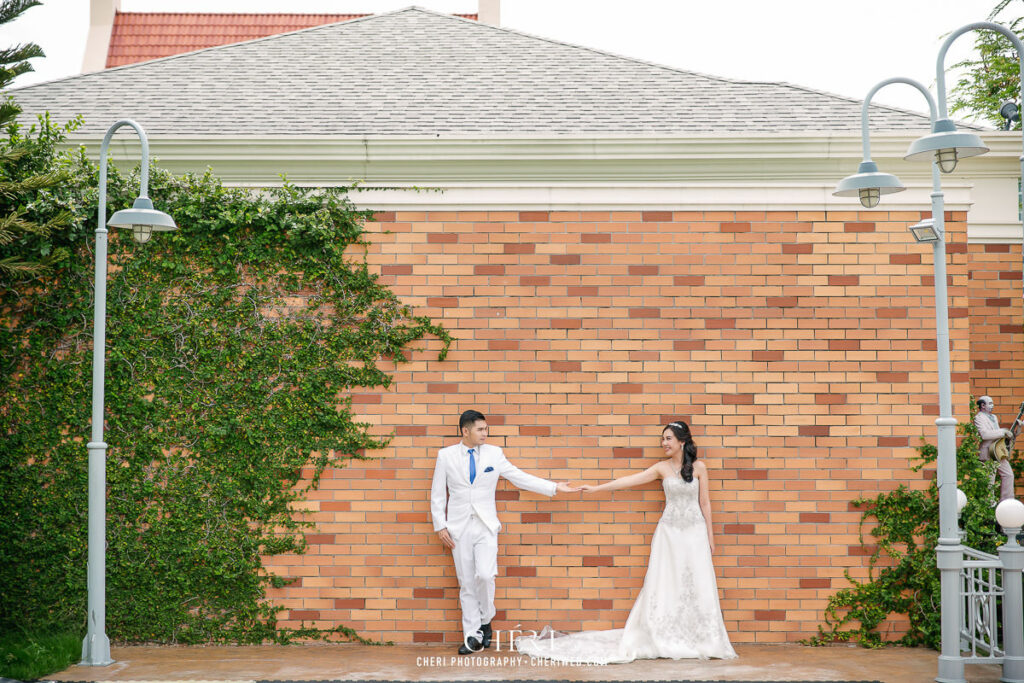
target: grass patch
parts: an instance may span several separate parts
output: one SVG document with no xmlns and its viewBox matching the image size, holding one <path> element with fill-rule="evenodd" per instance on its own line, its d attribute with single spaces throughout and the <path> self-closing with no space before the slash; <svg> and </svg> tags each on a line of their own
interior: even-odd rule
<svg viewBox="0 0 1024 683">
<path fill-rule="evenodd" d="M 34 633 L 19 631 L 0 636 L 0 676 L 22 681 L 34 680 L 51 673 L 62 670 L 79 660 L 81 656 L 82 638 L 78 633 L 51 631 Z"/>
</svg>

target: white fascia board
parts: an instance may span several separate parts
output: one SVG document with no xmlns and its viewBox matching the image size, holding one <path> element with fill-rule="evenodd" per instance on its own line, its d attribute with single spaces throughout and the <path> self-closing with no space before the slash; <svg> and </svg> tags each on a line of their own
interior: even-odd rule
<svg viewBox="0 0 1024 683">
<path fill-rule="evenodd" d="M 686 137 L 640 136 L 477 137 L 469 136 L 279 136 L 209 137 L 151 136 L 151 152 L 165 168 L 178 173 L 211 169 L 228 185 L 252 187 L 279 186 L 282 174 L 297 185 L 338 186 L 358 183 L 362 188 L 351 196 L 359 205 L 380 209 L 516 209 L 533 210 L 639 208 L 654 210 L 862 210 L 856 200 L 830 195 L 839 179 L 855 172 L 862 156 L 860 135 L 767 135 L 754 136 L 710 135 Z M 982 134 L 991 152 L 962 161 L 955 174 L 942 177 L 947 210 L 967 210 L 975 204 L 974 185 L 987 185 L 986 203 L 994 207 L 978 223 L 993 226 L 1012 224 L 1002 196 L 1020 174 L 1021 134 L 988 130 Z M 931 177 L 929 164 L 908 163 L 901 158 L 917 135 L 882 133 L 872 135 L 872 157 L 883 170 L 898 175 L 909 190 L 884 197 L 878 211 L 918 211 L 930 208 Z M 136 164 L 140 150 L 135 136 L 117 136 L 110 146 L 116 162 Z M 99 139 L 72 138 L 68 146 L 85 145 L 93 155 L 98 151 Z"/>
</svg>

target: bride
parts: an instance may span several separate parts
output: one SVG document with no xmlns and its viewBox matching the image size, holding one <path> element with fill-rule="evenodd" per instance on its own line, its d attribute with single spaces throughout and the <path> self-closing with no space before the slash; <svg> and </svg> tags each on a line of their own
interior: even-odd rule
<svg viewBox="0 0 1024 683">
<path fill-rule="evenodd" d="M 546 628 L 538 635 L 516 638 L 516 650 L 525 654 L 565 662 L 598 664 L 620 663 L 649 658 L 736 658 L 722 619 L 712 558 L 714 545 L 708 489 L 708 473 L 705 464 L 697 459 L 697 449 L 686 422 L 677 421 L 668 424 L 663 430 L 661 444 L 668 458 L 641 472 L 622 477 L 598 486 L 583 485 L 585 493 L 637 487 L 661 478 L 666 498 L 665 509 L 653 535 L 649 563 L 644 583 L 623 628 L 603 631 L 588 631 L 572 634 L 561 634 Z"/>
</svg>

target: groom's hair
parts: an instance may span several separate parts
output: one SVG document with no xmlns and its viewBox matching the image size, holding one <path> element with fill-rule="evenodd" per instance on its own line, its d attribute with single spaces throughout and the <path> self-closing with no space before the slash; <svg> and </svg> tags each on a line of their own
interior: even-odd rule
<svg viewBox="0 0 1024 683">
<path fill-rule="evenodd" d="M 461 434 L 462 429 L 468 426 L 471 427 L 477 421 L 484 420 L 486 419 L 484 415 L 478 411 L 472 409 L 464 411 L 460 417 L 459 424 L 459 429 Z"/>
</svg>

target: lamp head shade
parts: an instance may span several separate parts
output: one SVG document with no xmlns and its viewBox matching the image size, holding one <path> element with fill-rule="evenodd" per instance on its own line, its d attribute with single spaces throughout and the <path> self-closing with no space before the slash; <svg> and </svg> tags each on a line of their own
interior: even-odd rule
<svg viewBox="0 0 1024 683">
<path fill-rule="evenodd" d="M 956 168 L 957 160 L 986 153 L 988 149 L 978 135 L 968 132 L 958 132 L 954 123 L 949 119 L 938 119 L 933 124 L 932 133 L 916 140 L 912 143 L 905 157 L 906 161 L 936 161 L 942 173 L 950 173 Z"/>
<path fill-rule="evenodd" d="M 152 232 L 171 231 L 178 229 L 175 222 L 168 214 L 155 210 L 151 201 L 148 197 L 138 197 L 134 202 L 132 208 L 121 210 L 113 214 L 107 224 L 110 227 L 132 229 L 134 239 L 141 244 L 148 241 Z"/>
<path fill-rule="evenodd" d="M 881 195 L 895 193 L 905 189 L 897 177 L 891 174 L 880 172 L 877 165 L 872 161 L 863 161 L 858 168 L 858 172 L 841 180 L 833 193 L 834 196 L 847 197 L 859 197 L 862 205 L 867 208 L 874 208 L 879 202 Z"/>
</svg>

